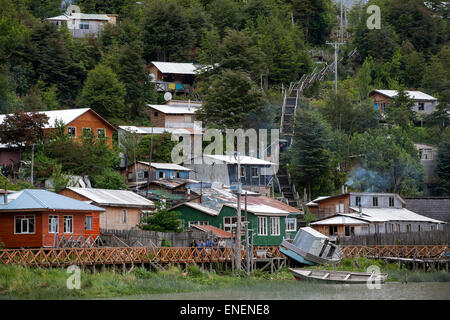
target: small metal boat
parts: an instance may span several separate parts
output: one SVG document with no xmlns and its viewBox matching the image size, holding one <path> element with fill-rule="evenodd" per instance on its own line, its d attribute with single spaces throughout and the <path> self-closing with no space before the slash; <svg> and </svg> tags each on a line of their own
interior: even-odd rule
<svg viewBox="0 0 450 320">
<path fill-rule="evenodd" d="M 282 241 L 280 248 L 280 252 L 293 259 L 303 264 L 309 265 L 324 264 L 337 264 L 343 257 L 342 250 L 336 245 L 331 242 L 328 237 L 317 231 L 309 227 L 305 227 L 299 229 L 292 243 L 285 240 Z"/>
<path fill-rule="evenodd" d="M 296 280 L 309 280 L 330 283 L 360 284 L 372 283 L 376 282 L 383 283 L 387 280 L 388 274 L 379 274 L 363 272 L 336 271 L 330 270 L 318 270 L 296 269 L 289 268 Z"/>
</svg>

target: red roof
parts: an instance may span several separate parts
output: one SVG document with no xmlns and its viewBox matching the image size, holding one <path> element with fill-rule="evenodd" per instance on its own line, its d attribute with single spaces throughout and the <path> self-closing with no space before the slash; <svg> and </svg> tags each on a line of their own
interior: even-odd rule
<svg viewBox="0 0 450 320">
<path fill-rule="evenodd" d="M 213 234 L 214 235 L 220 238 L 232 238 L 232 234 L 231 233 L 224 230 L 211 225 L 194 225 L 194 227 L 205 232 L 212 232 Z"/>
</svg>

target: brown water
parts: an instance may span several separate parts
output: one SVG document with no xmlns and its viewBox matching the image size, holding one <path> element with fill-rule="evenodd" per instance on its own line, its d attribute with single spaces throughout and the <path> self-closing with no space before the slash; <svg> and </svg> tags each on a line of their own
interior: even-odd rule
<svg viewBox="0 0 450 320">
<path fill-rule="evenodd" d="M 153 294 L 128 297 L 125 299 L 168 300 L 174 299 L 181 300 L 190 300 L 255 299 L 262 300 L 266 299 L 281 300 L 293 299 L 296 300 L 312 300 L 321 299 L 344 300 L 380 300 L 403 299 L 414 299 L 423 300 L 427 299 L 450 300 L 450 282 L 429 282 L 407 283 L 408 284 L 390 282 L 383 284 L 380 289 L 368 289 L 365 284 L 360 285 L 338 284 L 328 284 L 293 281 L 266 281 L 246 286 L 236 286 L 231 288 L 208 291 L 186 293 L 164 294 Z"/>
</svg>

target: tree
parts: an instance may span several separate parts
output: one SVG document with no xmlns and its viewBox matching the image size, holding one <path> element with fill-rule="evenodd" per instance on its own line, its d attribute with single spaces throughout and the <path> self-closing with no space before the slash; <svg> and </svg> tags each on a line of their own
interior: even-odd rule
<svg viewBox="0 0 450 320">
<path fill-rule="evenodd" d="M 143 24 L 142 41 L 144 44 L 144 57 L 147 61 L 167 61 L 184 62 L 190 60 L 191 52 L 190 52 L 193 35 L 192 31 L 186 17 L 179 6 L 173 2 L 165 2 L 160 0 L 154 2 L 149 9 Z"/>
<path fill-rule="evenodd" d="M 53 171 L 49 179 L 54 188 L 54 192 L 58 193 L 59 191 L 63 190 L 67 186 L 71 179 L 70 175 L 65 175 L 62 171 L 62 166 L 61 164 L 57 164 L 53 167 Z"/>
<path fill-rule="evenodd" d="M 362 134 L 355 134 L 352 139 L 352 151 L 357 157 L 360 163 L 360 167 L 355 167 L 350 174 L 347 184 L 355 190 L 366 192 L 385 192 L 398 193 L 405 196 L 413 196 L 421 194 L 423 190 L 424 169 L 420 162 L 418 151 L 414 146 L 413 141 L 405 134 L 403 129 L 398 127 L 382 127 L 374 130 L 370 130 Z"/>
<path fill-rule="evenodd" d="M 334 19 L 333 4 L 331 0 L 290 0 L 285 1 L 290 5 L 295 23 L 301 27 L 305 34 L 307 41 L 313 44 L 323 44 L 330 34 Z"/>
<path fill-rule="evenodd" d="M 385 107 L 385 116 L 386 122 L 393 125 L 397 125 L 404 129 L 409 129 L 412 123 L 415 119 L 415 114 L 412 109 L 414 105 L 414 100 L 410 99 L 406 91 L 402 89 L 397 91 L 397 95 L 393 99 L 391 104 Z"/>
<path fill-rule="evenodd" d="M 144 230 L 149 230 L 163 232 L 181 232 L 182 230 L 180 219 L 180 213 L 176 211 L 169 211 L 165 203 L 161 202 L 156 202 L 156 211 L 147 218 L 143 219 L 144 224 L 139 226 Z"/>
<path fill-rule="evenodd" d="M 309 200 L 323 193 L 331 191 L 326 182 L 329 171 L 329 164 L 330 156 L 327 148 L 330 140 L 330 129 L 327 124 L 321 117 L 319 113 L 313 110 L 303 109 L 298 109 L 295 119 L 293 143 L 291 151 L 289 171 L 298 190 L 302 190 L 306 188 Z"/>
<path fill-rule="evenodd" d="M 232 0 L 214 0 L 206 6 L 207 10 L 211 18 L 210 19 L 212 23 L 217 29 L 222 39 L 225 35 L 228 29 L 239 30 L 241 26 L 243 21 L 243 17 L 241 9 L 240 4 Z"/>
<path fill-rule="evenodd" d="M 0 125 L 0 141 L 5 144 L 18 147 L 27 146 L 37 143 L 44 138 L 44 128 L 48 121 L 48 116 L 42 113 L 30 113 L 16 112 L 12 114 L 6 115 L 3 121 Z"/>
<path fill-rule="evenodd" d="M 159 135 L 145 136 L 141 139 L 137 146 L 137 161 L 150 161 L 149 155 L 150 149 L 150 141 L 152 144 L 152 162 L 168 163 L 172 162 L 171 156 L 171 152 L 173 148 L 178 142 L 171 140 L 172 135 L 167 132 Z"/>
<path fill-rule="evenodd" d="M 438 149 L 438 161 L 437 165 L 436 172 L 439 178 L 439 186 L 438 188 L 441 195 L 448 196 L 450 195 L 450 136 L 448 133 L 445 138 L 440 142 Z"/>
<path fill-rule="evenodd" d="M 145 110 L 145 103 L 153 103 L 155 87 L 150 81 L 149 72 L 146 67 L 146 63 L 142 58 L 142 48 L 138 42 L 133 42 L 124 45 L 119 48 L 117 55 L 113 54 L 110 60 L 111 62 L 111 66 L 116 73 L 119 79 L 124 85 L 126 93 L 124 99 L 128 107 L 127 114 L 129 119 L 139 119 L 146 115 Z"/>
<path fill-rule="evenodd" d="M 264 100 L 261 92 L 252 81 L 247 73 L 240 71 L 225 70 L 213 77 L 210 87 L 204 89 L 205 91 L 203 104 L 202 108 L 196 111 L 199 120 L 207 122 L 209 126 L 223 128 L 254 128 L 255 122 L 252 120 L 263 110 Z"/>
<path fill-rule="evenodd" d="M 119 81 L 117 76 L 110 67 L 100 64 L 89 72 L 81 93 L 79 99 L 78 104 L 83 107 L 89 107 L 101 115 L 106 118 L 122 118 L 125 114 L 124 98 L 126 93 L 125 87 L 122 82 Z"/>
</svg>

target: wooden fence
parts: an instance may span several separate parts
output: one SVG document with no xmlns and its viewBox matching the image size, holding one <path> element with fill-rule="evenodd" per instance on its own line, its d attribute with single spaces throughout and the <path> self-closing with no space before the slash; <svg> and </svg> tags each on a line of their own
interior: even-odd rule
<svg viewBox="0 0 450 320">
<path fill-rule="evenodd" d="M 359 256 L 382 257 L 413 258 L 441 258 L 446 257 L 446 253 L 450 251 L 448 245 L 384 245 L 380 246 L 341 246 L 345 257 L 349 258 Z"/>
<path fill-rule="evenodd" d="M 360 245 L 364 246 L 387 245 L 448 245 L 450 242 L 450 232 L 446 230 L 441 231 L 407 232 L 384 234 L 375 234 L 346 237 L 339 237 L 339 245 Z"/>
<path fill-rule="evenodd" d="M 218 262 L 232 262 L 233 253 L 230 248 L 202 248 L 180 247 L 157 247 L 153 248 L 141 247 L 104 247 L 102 248 L 71 248 L 9 249 L 0 250 L 0 264 L 16 264 L 32 266 L 46 266 L 91 265 L 106 265 L 139 264 L 146 263 L 169 264 L 213 263 Z M 278 247 L 254 247 L 254 257 L 261 259 L 272 257 L 284 257 L 280 252 Z M 245 259 L 245 252 L 243 251 L 241 256 Z"/>
</svg>

